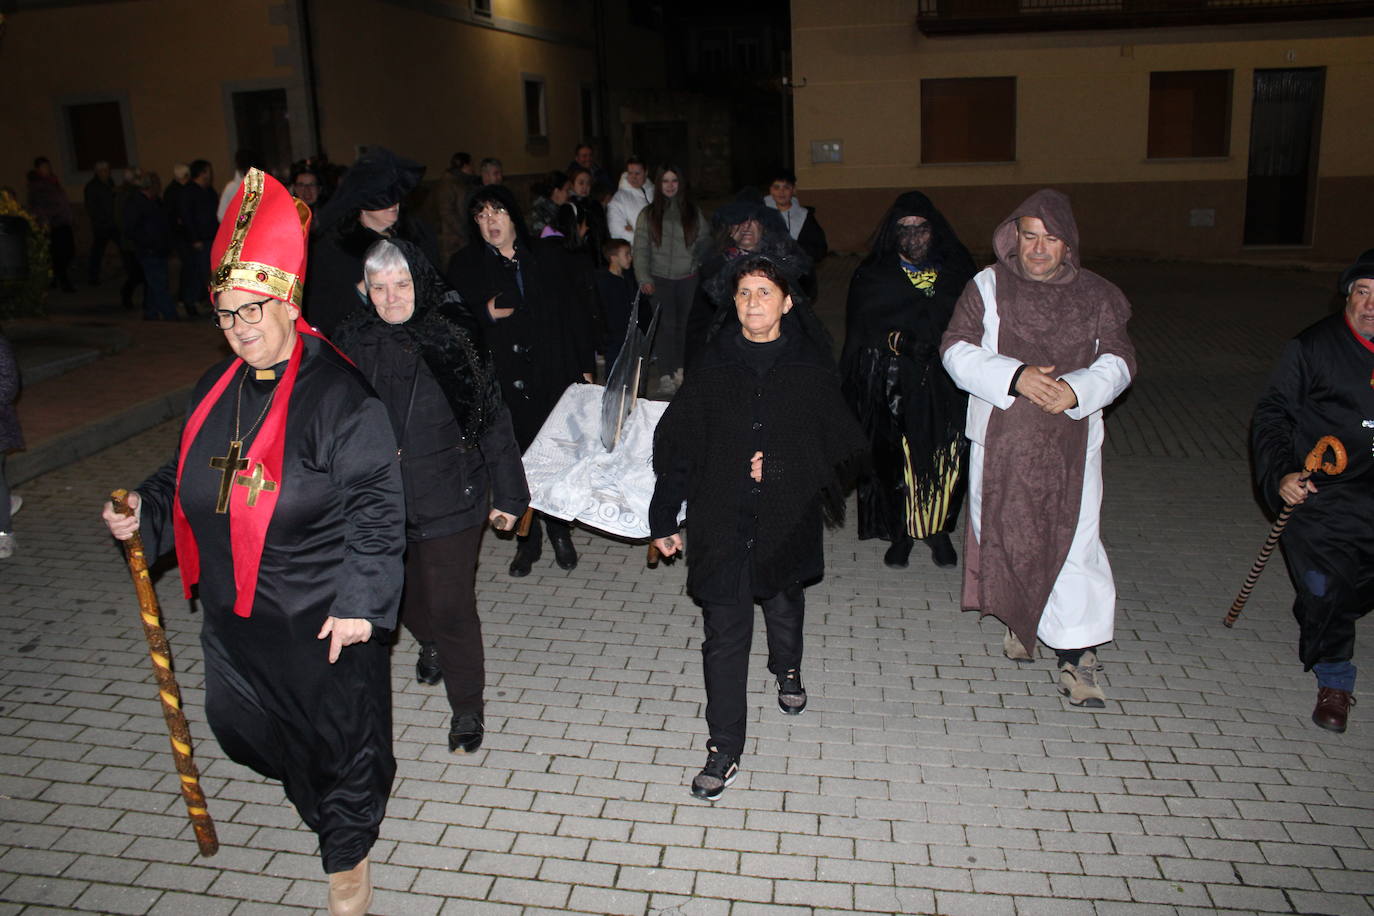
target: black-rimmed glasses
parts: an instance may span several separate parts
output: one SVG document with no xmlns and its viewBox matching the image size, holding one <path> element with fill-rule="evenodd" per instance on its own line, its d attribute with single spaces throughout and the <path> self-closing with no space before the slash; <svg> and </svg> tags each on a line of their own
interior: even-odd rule
<svg viewBox="0 0 1374 916">
<path fill-rule="evenodd" d="M 243 320 L 246 324 L 255 325 L 262 320 L 263 312 L 262 308 L 271 298 L 247 303 L 236 309 L 215 309 L 211 311 L 211 321 L 219 329 L 226 330 L 232 327 L 236 318 Z"/>
</svg>

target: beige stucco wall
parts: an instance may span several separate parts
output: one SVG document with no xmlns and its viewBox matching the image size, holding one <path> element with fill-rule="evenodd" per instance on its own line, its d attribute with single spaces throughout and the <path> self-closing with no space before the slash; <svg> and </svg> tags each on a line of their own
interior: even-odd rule
<svg viewBox="0 0 1374 916">
<path fill-rule="evenodd" d="M 431 176 L 439 174 L 454 151 L 501 158 L 507 173 L 527 173 L 565 166 L 581 136 L 580 86 L 596 82 L 591 23 L 562 15 L 551 16 L 551 27 L 580 29 L 561 33 L 583 44 L 579 47 L 470 25 L 378 0 L 331 0 L 329 17 L 317 17 L 315 50 L 323 143 L 333 160 L 350 162 L 358 145 L 381 143 L 429 166 Z M 546 149 L 526 147 L 522 73 L 545 79 L 548 139 Z M 509 0 L 493 4 L 494 16 L 527 18 L 562 5 Z M 405 49 L 384 70 L 378 48 Z"/>
<path fill-rule="evenodd" d="M 1333 257 L 1341 236 L 1360 228 L 1333 191 L 1374 188 L 1367 100 L 1374 96 L 1374 19 L 1215 28 L 926 38 L 915 28 L 917 3 L 901 0 L 841 5 L 819 0 L 793 0 L 793 79 L 802 86 L 794 92 L 797 171 L 808 202 L 845 200 L 824 190 L 871 189 L 861 199 L 889 199 L 897 190 L 946 188 L 990 208 L 1021 189 L 1043 186 L 1100 186 L 1101 193 L 1081 193 L 1107 207 L 1118 195 L 1147 209 L 1128 216 L 1153 234 L 1180 237 L 1157 247 L 1160 252 L 1186 255 L 1200 246 L 1214 257 L 1238 253 L 1246 173 L 1253 73 L 1256 68 L 1326 67 L 1313 247 Z M 920 165 L 920 79 L 1014 75 L 1017 79 L 1017 160 L 1007 164 Z M 1145 154 L 1151 70 L 1233 69 L 1230 156 L 1204 160 L 1147 161 Z M 880 214 L 870 203 L 861 209 L 828 206 L 826 224 L 837 248 L 857 248 Z M 810 165 L 811 140 L 842 139 L 844 163 Z M 1185 225 L 1189 208 L 1218 206 L 1217 226 L 1197 233 L 1174 232 Z M 1139 248 L 1136 231 L 1122 232 L 1120 250 Z"/>
<path fill-rule="evenodd" d="M 134 129 L 126 141 L 131 161 L 168 179 L 174 162 L 206 157 L 215 165 L 217 178 L 230 175 L 233 145 L 220 88 L 224 83 L 260 79 L 283 81 L 293 77 L 295 71 L 274 65 L 274 46 L 288 44 L 288 27 L 270 23 L 271 0 L 236 0 L 231 4 L 173 2 L 169 0 L 138 0 L 120 3 L 97 3 L 6 13 L 6 31 L 0 51 L 0 182 L 22 190 L 32 159 L 39 154 L 49 157 L 75 200 L 89 174 L 77 174 L 65 153 L 59 107 L 64 100 L 111 92 L 126 94 Z"/>
</svg>

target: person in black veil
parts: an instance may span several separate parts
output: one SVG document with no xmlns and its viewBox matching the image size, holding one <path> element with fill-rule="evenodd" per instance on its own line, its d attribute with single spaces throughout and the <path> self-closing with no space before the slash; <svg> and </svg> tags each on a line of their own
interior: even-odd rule
<svg viewBox="0 0 1374 916">
<path fill-rule="evenodd" d="M 569 384 L 591 380 L 595 364 L 591 325 L 563 259 L 537 249 L 531 240 L 512 193 L 502 185 L 486 185 L 473 193 L 470 209 L 473 241 L 451 258 L 446 277 L 482 328 L 493 358 L 504 401 L 511 412 L 516 438 L 522 451 L 528 448 Z M 525 577 L 542 554 L 541 516 L 559 567 L 570 570 L 577 565 L 577 555 L 571 539 L 569 523 L 553 517 L 535 515 L 527 536 L 520 538 L 517 553 L 509 568 L 511 576 Z"/>
<path fill-rule="evenodd" d="M 444 681 L 452 714 L 448 750 L 466 754 L 478 750 L 484 735 L 484 654 L 475 593 L 475 574 L 485 520 L 508 531 L 528 505 L 529 495 L 509 413 L 502 401 L 494 368 L 482 345 L 481 329 L 418 246 L 403 240 L 382 240 L 369 249 L 363 266 L 372 309 L 356 311 L 339 326 L 335 342 L 354 362 L 386 406 L 397 441 L 406 506 L 407 549 L 400 619 L 421 645 L 415 675 L 424 685 Z"/>
<path fill-rule="evenodd" d="M 656 481 L 648 518 L 655 545 L 667 557 L 683 549 L 677 517 L 685 499 L 692 551 L 688 557 L 687 591 L 702 608 L 708 759 L 691 788 L 693 796 L 714 802 L 735 778 L 746 738 L 748 667 L 756 601 L 762 605 L 768 644 L 768 669 L 777 681 L 777 705 L 784 715 L 801 715 L 808 702 L 801 676 L 804 621 L 804 586 L 819 580 L 824 571 L 822 518 L 842 519 L 848 476 L 864 462 L 868 445 L 841 395 L 829 336 L 797 288 L 800 262 L 754 256 L 735 260 L 727 269 L 735 307 L 721 310 L 700 357 L 656 426 L 653 459 Z"/>
<path fill-rule="evenodd" d="M 417 245 L 437 268 L 439 256 L 435 233 L 421 220 L 402 206 L 404 199 L 418 186 L 426 167 L 376 145 L 363 154 L 345 174 L 336 192 L 318 213 L 310 247 L 310 279 L 306 289 L 304 307 L 307 320 L 328 337 L 348 314 L 370 307 L 361 285 L 363 259 L 368 249 L 380 239 L 404 239 Z"/>
<path fill-rule="evenodd" d="M 892 541 L 883 561 L 891 568 L 905 568 L 914 539 L 926 540 L 936 566 L 953 568 L 958 562 L 950 537 L 963 496 L 963 467 L 967 444 L 963 434 L 967 397 L 945 372 L 937 349 L 961 292 L 976 271 L 974 261 L 945 218 L 924 194 L 915 190 L 899 196 L 880 221 L 869 254 L 854 273 L 848 293 L 845 344 L 840 364 L 844 391 L 872 443 L 873 473 L 858 485 L 858 534 L 861 539 L 880 538 Z"/>
<path fill-rule="evenodd" d="M 811 259 L 791 237 L 778 212 L 764 205 L 755 189 L 747 188 L 738 193 L 735 199 L 717 208 L 711 218 L 713 234 L 711 252 L 703 260 L 698 273 L 698 282 L 686 324 L 684 366 L 688 371 L 704 347 L 708 333 L 716 321 L 721 309 L 734 310 L 734 278 L 727 268 L 740 258 L 762 254 L 797 271 L 799 288 L 809 301 L 815 301 L 816 282 Z"/>
</svg>

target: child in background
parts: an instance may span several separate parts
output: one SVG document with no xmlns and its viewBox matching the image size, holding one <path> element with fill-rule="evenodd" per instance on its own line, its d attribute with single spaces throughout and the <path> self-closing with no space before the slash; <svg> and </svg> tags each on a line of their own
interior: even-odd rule
<svg viewBox="0 0 1374 916">
<path fill-rule="evenodd" d="M 606 267 L 596 271 L 595 278 L 601 313 L 604 317 L 604 335 L 597 349 L 599 354 L 604 357 L 606 372 L 613 363 L 625 339 L 628 322 L 639 289 L 632 264 L 633 257 L 631 244 L 625 240 L 612 238 L 603 243 L 602 252 L 607 262 Z M 644 317 L 647 312 L 645 297 L 641 297 L 640 325 L 644 326 Z"/>
</svg>

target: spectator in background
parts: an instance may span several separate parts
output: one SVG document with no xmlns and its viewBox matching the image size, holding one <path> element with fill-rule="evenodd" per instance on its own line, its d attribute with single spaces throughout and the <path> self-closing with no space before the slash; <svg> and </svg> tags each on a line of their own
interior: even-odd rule
<svg viewBox="0 0 1374 916">
<path fill-rule="evenodd" d="M 558 218 L 558 209 L 570 200 L 571 194 L 571 182 L 564 172 L 554 170 L 546 178 L 530 187 L 534 197 L 530 213 L 530 231 L 536 238 L 542 237 L 547 227 L 556 225 Z"/>
<path fill-rule="evenodd" d="M 184 281 L 183 298 L 189 314 L 193 314 L 197 303 L 206 302 L 208 307 L 210 271 L 210 252 L 219 224 L 216 212 L 218 204 L 213 187 L 213 170 L 209 161 L 198 159 L 190 164 L 190 182 L 180 193 L 178 199 L 179 215 L 191 251 L 189 264 L 191 268 Z"/>
<path fill-rule="evenodd" d="M 157 173 L 149 171 L 142 174 L 137 182 L 139 193 L 131 198 L 125 206 L 123 232 L 131 245 L 141 267 L 145 281 L 144 319 L 174 321 L 178 319 L 169 287 L 168 259 L 172 246 L 172 233 L 170 221 L 161 203 L 161 185 Z M 188 315 L 195 315 L 194 304 L 186 303 Z"/>
<path fill-rule="evenodd" d="M 313 210 L 323 202 L 322 195 L 323 191 L 322 182 L 319 174 L 309 167 L 304 165 L 293 168 L 290 178 L 290 189 L 293 196 L 307 204 Z"/>
<path fill-rule="evenodd" d="M 630 243 L 622 239 L 610 239 L 603 243 L 602 250 L 606 266 L 594 273 L 600 313 L 604 318 L 604 330 L 598 350 L 604 357 L 608 373 L 624 342 L 630 318 L 641 298 L 633 266 L 633 249 Z M 646 326 L 646 316 L 641 305 L 639 320 L 641 327 Z"/>
<path fill-rule="evenodd" d="M 75 255 L 75 245 L 73 227 L 74 219 L 72 207 L 48 159 L 37 156 L 28 175 L 28 210 L 49 233 L 53 276 L 51 286 L 68 292 L 75 291 L 68 274 Z"/>
<path fill-rule="evenodd" d="M 100 273 L 107 245 L 113 243 L 117 250 L 119 245 L 118 225 L 115 220 L 115 188 L 109 163 L 103 160 L 95 163 L 92 177 L 87 183 L 84 190 L 84 205 L 91 224 L 92 237 L 88 265 L 88 279 L 91 285 L 99 285 Z"/>
<path fill-rule="evenodd" d="M 791 236 L 811 258 L 817 264 L 828 252 L 827 239 L 815 216 L 815 207 L 805 207 L 795 195 L 796 177 L 790 170 L 778 169 L 770 182 L 769 193 L 764 199 L 765 204 L 779 212 Z"/>
<path fill-rule="evenodd" d="M 504 178 L 502 160 L 492 157 L 482 159 L 480 166 L 480 186 L 486 186 L 503 184 Z"/>
<path fill-rule="evenodd" d="M 470 155 L 465 152 L 455 152 L 451 157 L 449 167 L 439 179 L 436 189 L 436 205 L 439 221 L 438 248 L 441 265 L 447 264 L 449 258 L 466 244 L 469 239 L 467 230 L 470 222 L 466 207 L 467 198 L 475 187 L 479 186 L 480 180 L 474 172 Z"/>
<path fill-rule="evenodd" d="M 175 287 L 177 304 L 194 303 L 197 298 L 191 281 L 193 272 L 191 265 L 193 253 L 186 230 L 181 221 L 180 198 L 190 181 L 189 164 L 175 163 L 173 167 L 174 180 L 167 185 L 163 192 L 162 203 L 170 224 L 172 233 L 172 246 L 180 266 L 178 281 Z"/>
<path fill-rule="evenodd" d="M 120 227 L 119 248 L 125 278 L 120 291 L 122 308 L 127 311 L 134 309 L 133 292 L 144 282 L 143 273 L 132 245 L 122 231 L 124 223 L 124 214 L 130 201 L 140 193 L 138 184 L 141 173 L 136 167 L 128 167 L 123 170 L 121 185 L 115 191 L 115 216 L 116 226 Z"/>
<path fill-rule="evenodd" d="M 261 168 L 260 157 L 257 152 L 246 148 L 241 148 L 235 154 L 236 173 L 223 189 L 218 202 L 216 213 L 217 222 L 223 219 L 224 213 L 232 200 L 243 180 L 248 170 L 255 167 Z"/>
<path fill-rule="evenodd" d="M 675 165 L 661 167 L 657 178 L 654 201 L 638 214 L 634 242 L 634 258 L 643 293 L 656 297 L 661 310 L 653 347 L 661 393 L 671 393 L 681 384 L 687 319 L 695 293 L 699 262 L 711 242 L 705 218 L 693 200 L 685 173 Z"/>
<path fill-rule="evenodd" d="M 573 157 L 566 170 L 571 175 L 574 167 L 579 167 L 586 170 L 590 174 L 592 185 L 599 183 L 611 184 L 610 177 L 596 160 L 595 155 L 595 147 L 588 143 L 583 143 L 575 147 Z"/>
<path fill-rule="evenodd" d="M 648 181 L 647 169 L 643 161 L 634 157 L 627 159 L 625 170 L 620 179 L 619 188 L 615 193 L 608 207 L 607 221 L 609 233 L 611 237 L 633 242 L 636 222 L 639 213 L 654 200 L 654 189 L 652 183 Z"/>
</svg>

